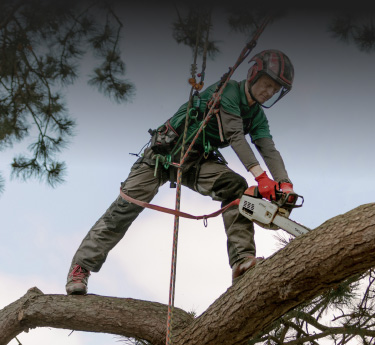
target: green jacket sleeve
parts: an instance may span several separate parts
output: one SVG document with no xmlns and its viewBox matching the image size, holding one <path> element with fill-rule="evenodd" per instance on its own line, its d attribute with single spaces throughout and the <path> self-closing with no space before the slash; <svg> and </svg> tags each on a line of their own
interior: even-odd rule
<svg viewBox="0 0 375 345">
<path fill-rule="evenodd" d="M 286 170 L 284 162 L 278 150 L 277 150 L 273 141 L 271 138 L 261 138 L 256 140 L 255 140 L 254 144 L 262 157 L 268 168 L 274 180 L 278 182 L 287 182 L 291 183 Z"/>
<path fill-rule="evenodd" d="M 228 113 L 221 106 L 220 112 L 221 120 L 223 128 L 223 132 L 224 136 L 243 164 L 248 171 L 252 166 L 260 165 L 254 154 L 248 142 L 245 137 L 245 134 L 243 128 L 243 124 L 241 116 Z"/>
</svg>

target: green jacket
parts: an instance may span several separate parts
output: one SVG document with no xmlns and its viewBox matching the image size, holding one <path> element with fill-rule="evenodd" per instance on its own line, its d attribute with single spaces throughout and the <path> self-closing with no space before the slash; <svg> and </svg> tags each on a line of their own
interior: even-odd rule
<svg viewBox="0 0 375 345">
<path fill-rule="evenodd" d="M 251 107 L 248 106 L 245 91 L 245 80 L 238 82 L 230 79 L 222 94 L 220 102 L 221 109 L 226 113 L 238 116 L 242 121 L 244 134 L 249 134 L 253 143 L 257 139 L 266 137 L 272 138 L 269 128 L 267 119 L 261 106 L 257 103 Z M 218 123 L 214 115 L 205 129 L 206 140 L 209 140 L 211 145 L 217 148 L 227 147 L 229 144 L 227 137 L 223 143 L 220 139 Z M 186 101 L 170 119 L 170 124 L 176 129 L 184 125 L 188 103 Z M 211 99 L 212 95 L 216 89 L 217 82 L 203 91 L 200 95 L 200 110 L 202 114 L 205 111 L 207 102 Z M 200 126 L 199 122 L 190 121 L 187 136 L 195 132 Z M 202 144 L 202 135 L 197 139 L 197 144 Z M 225 124 L 225 120 L 221 115 L 221 122 Z"/>
</svg>

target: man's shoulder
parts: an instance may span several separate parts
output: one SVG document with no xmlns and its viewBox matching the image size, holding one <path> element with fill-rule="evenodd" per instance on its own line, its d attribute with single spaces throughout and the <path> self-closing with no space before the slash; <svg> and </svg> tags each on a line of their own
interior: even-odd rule
<svg viewBox="0 0 375 345">
<path fill-rule="evenodd" d="M 240 92 L 240 83 L 238 81 L 234 80 L 229 80 L 225 89 L 225 91 L 228 90 L 235 92 Z"/>
<path fill-rule="evenodd" d="M 229 80 L 222 94 L 222 98 L 225 98 L 231 101 L 235 101 L 237 103 L 240 99 L 241 90 L 240 89 L 240 85 L 237 81 L 233 80 Z"/>
</svg>

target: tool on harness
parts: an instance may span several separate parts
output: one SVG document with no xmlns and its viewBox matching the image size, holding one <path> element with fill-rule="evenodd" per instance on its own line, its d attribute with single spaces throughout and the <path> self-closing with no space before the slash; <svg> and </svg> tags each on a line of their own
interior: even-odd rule
<svg viewBox="0 0 375 345">
<path fill-rule="evenodd" d="M 157 154 L 169 154 L 176 143 L 179 135 L 171 125 L 169 120 L 161 126 L 155 130 L 149 129 L 148 133 L 149 132 L 151 136 L 151 143 L 150 148 Z"/>
<path fill-rule="evenodd" d="M 202 90 L 203 86 L 204 86 L 204 82 L 200 81 L 201 82 L 197 82 L 195 78 L 189 78 L 188 82 L 189 82 L 190 86 L 191 84 L 193 88 L 198 91 Z M 197 75 L 200 76 L 200 74 Z"/>
</svg>

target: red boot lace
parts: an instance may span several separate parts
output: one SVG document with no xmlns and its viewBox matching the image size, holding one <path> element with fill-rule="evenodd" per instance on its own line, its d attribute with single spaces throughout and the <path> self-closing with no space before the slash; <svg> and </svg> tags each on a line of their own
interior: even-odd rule
<svg viewBox="0 0 375 345">
<path fill-rule="evenodd" d="M 90 272 L 78 265 L 76 265 L 73 269 L 71 273 L 70 272 L 70 277 L 71 277 L 73 281 L 78 282 L 76 281 L 80 281 L 84 279 L 90 275 Z"/>
</svg>

